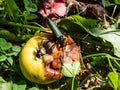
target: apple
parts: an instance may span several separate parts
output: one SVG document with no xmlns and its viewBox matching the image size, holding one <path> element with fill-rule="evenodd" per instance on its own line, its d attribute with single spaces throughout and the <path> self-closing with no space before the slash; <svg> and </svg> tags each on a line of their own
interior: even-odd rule
<svg viewBox="0 0 120 90">
<path fill-rule="evenodd" d="M 65 40 L 64 43 L 64 47 L 60 47 L 60 45 L 57 41 L 57 40 L 54 36 L 52 32 L 48 30 L 47 32 L 41 32 L 38 34 L 29 39 L 26 43 L 22 49 L 20 53 L 19 60 L 20 67 L 22 72 L 26 79 L 27 79 L 32 82 L 40 84 L 48 84 L 56 81 L 62 78 L 63 76 L 61 71 L 63 63 L 68 62 L 71 64 L 75 61 L 80 61 L 80 49 L 69 35 L 64 36 Z"/>
</svg>

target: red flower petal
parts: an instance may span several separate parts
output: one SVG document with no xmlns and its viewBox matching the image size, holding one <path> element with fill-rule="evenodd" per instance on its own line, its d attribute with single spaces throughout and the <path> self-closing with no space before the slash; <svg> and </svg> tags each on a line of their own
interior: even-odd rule
<svg viewBox="0 0 120 90">
<path fill-rule="evenodd" d="M 60 16 L 61 17 L 65 15 L 66 11 L 66 5 L 64 1 L 65 0 L 52 0 L 52 3 L 51 1 L 50 3 L 51 0 L 48 0 L 44 2 L 44 5 L 42 9 L 40 9 L 38 13 L 39 13 L 44 17 L 51 17 L 49 18 L 55 17 L 59 17 Z"/>
</svg>

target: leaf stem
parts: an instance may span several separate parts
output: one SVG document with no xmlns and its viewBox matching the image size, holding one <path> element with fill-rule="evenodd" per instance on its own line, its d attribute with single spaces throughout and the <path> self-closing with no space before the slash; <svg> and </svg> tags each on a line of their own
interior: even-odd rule
<svg viewBox="0 0 120 90">
<path fill-rule="evenodd" d="M 74 90 L 74 85 L 75 75 L 72 79 L 72 85 L 71 90 Z"/>
<path fill-rule="evenodd" d="M 31 29 L 43 31 L 47 30 L 47 28 L 34 26 L 29 25 L 25 24 L 12 22 L 10 21 L 0 20 L 0 24 L 13 26 L 25 28 L 30 28 Z"/>
</svg>

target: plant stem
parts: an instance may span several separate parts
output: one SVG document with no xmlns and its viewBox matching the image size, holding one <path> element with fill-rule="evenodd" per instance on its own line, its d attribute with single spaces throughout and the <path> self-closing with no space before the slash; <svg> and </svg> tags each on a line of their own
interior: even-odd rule
<svg viewBox="0 0 120 90">
<path fill-rule="evenodd" d="M 94 77 L 93 76 L 92 74 L 89 74 L 80 84 L 79 86 L 81 87 L 90 77 Z"/>
<path fill-rule="evenodd" d="M 74 85 L 75 75 L 72 79 L 72 85 L 71 90 L 74 90 Z"/>
<path fill-rule="evenodd" d="M 109 65 L 113 71 L 114 72 L 116 72 L 114 69 L 110 60 L 110 58 L 107 58 Z"/>
<path fill-rule="evenodd" d="M 117 6 L 116 4 L 115 6 L 112 13 L 111 17 L 113 17 L 115 13 Z"/>
<path fill-rule="evenodd" d="M 102 87 L 100 85 L 96 85 L 94 86 L 93 86 L 85 90 L 91 90 Z"/>
<path fill-rule="evenodd" d="M 86 59 L 92 57 L 99 56 L 103 56 L 108 57 L 114 60 L 114 62 L 118 65 L 118 64 L 115 60 L 120 60 L 120 58 L 117 58 L 110 55 L 106 53 L 98 53 L 96 54 L 90 54 L 83 57 L 83 59 Z M 119 66 L 120 68 L 120 65 Z"/>
<path fill-rule="evenodd" d="M 22 24 L 23 23 L 17 23 L 9 21 L 1 20 L 0 19 L 0 24 L 13 26 L 25 28 L 30 28 L 31 29 L 43 31 L 47 30 L 47 28 L 34 26 Z"/>
<path fill-rule="evenodd" d="M 120 68 L 120 64 L 115 60 L 112 61 Z"/>
<path fill-rule="evenodd" d="M 98 53 L 96 54 L 92 54 L 84 56 L 83 59 L 86 59 L 90 57 L 99 56 L 108 56 L 112 58 L 109 54 L 103 53 Z"/>
</svg>

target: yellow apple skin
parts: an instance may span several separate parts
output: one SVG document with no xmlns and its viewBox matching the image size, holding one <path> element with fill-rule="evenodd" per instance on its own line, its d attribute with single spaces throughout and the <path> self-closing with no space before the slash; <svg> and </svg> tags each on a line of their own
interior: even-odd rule
<svg viewBox="0 0 120 90">
<path fill-rule="evenodd" d="M 19 57 L 19 61 L 20 67 L 22 72 L 25 77 L 26 78 L 30 81 L 35 83 L 42 84 L 48 84 L 53 82 L 61 78 L 53 79 L 55 78 L 49 78 L 51 79 L 46 78 L 46 74 L 47 74 L 45 69 L 44 64 L 46 61 L 44 61 L 43 57 L 38 58 L 37 56 L 36 58 L 37 50 L 38 49 L 40 48 L 40 45 L 42 45 L 43 41 L 51 35 L 53 34 L 49 33 L 42 33 L 41 31 L 41 33 L 33 37 L 29 40 L 27 42 L 23 48 L 21 52 Z"/>
</svg>

